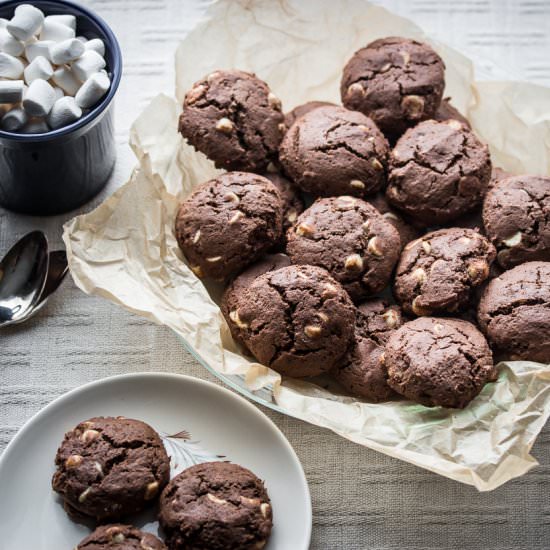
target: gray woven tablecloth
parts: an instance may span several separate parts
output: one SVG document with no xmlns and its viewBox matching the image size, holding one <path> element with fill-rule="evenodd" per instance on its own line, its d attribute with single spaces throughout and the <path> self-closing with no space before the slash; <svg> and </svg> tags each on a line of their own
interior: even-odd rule
<svg viewBox="0 0 550 550">
<path fill-rule="evenodd" d="M 361 447 L 325 431 L 296 420 L 265 410 L 287 436 L 302 461 L 311 488 L 314 516 L 312 549 L 419 550 L 429 549 L 550 550 L 550 425 L 542 433 L 532 451 L 541 464 L 522 478 L 486 494 Z M 85 296 L 68 279 L 47 307 L 29 324 L 0 333 L 0 449 L 4 448 L 26 420 L 55 397 L 86 382 L 116 374 L 143 371 L 180 372 L 216 381 L 186 352 L 174 334 L 99 299 Z M 550 85 L 550 0 L 387 0 L 379 3 L 420 23 L 429 33 L 472 56 L 479 56 L 522 78 Z M 84 210 L 90 209 L 126 180 L 135 161 L 127 145 L 128 127 L 151 98 L 159 92 L 173 93 L 173 53 L 179 40 L 199 17 L 206 3 L 188 0 L 89 0 L 84 2 L 101 14 L 112 26 L 120 39 L 125 59 L 124 76 L 117 102 L 117 139 L 120 158 L 106 191 Z M 46 219 L 19 216 L 0 210 L 0 254 L 30 229 L 44 229 L 53 245 L 61 246 L 61 224 L 72 215 Z"/>
</svg>

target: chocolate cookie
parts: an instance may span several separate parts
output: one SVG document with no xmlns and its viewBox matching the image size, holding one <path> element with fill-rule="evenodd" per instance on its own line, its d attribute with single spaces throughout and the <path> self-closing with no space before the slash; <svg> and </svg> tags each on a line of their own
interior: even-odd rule
<svg viewBox="0 0 550 550">
<path fill-rule="evenodd" d="M 421 233 L 419 229 L 404 219 L 401 213 L 391 207 L 383 193 L 379 193 L 366 199 L 368 203 L 372 204 L 383 216 L 384 218 L 396 228 L 400 236 L 402 248 L 409 242 L 419 237 Z"/>
<path fill-rule="evenodd" d="M 376 192 L 385 185 L 388 153 L 388 144 L 384 136 L 372 121 L 361 113 L 353 112 L 337 106 L 317 107 L 298 119 L 287 132 L 280 146 L 280 161 L 285 171 L 302 190 L 317 196 L 349 195 L 362 196 Z"/>
<path fill-rule="evenodd" d="M 222 297 L 221 304 L 221 311 L 228 324 L 232 336 L 235 341 L 246 347 L 244 342 L 241 337 L 240 330 L 230 319 L 230 313 L 238 308 L 238 301 L 242 294 L 252 283 L 258 277 L 266 273 L 280 268 L 290 266 L 290 258 L 284 254 L 268 254 L 255 263 L 250 266 L 234 279 L 227 287 Z"/>
<path fill-rule="evenodd" d="M 111 519 L 117 519 L 139 511 L 152 503 L 169 480 L 170 461 L 159 435 L 147 423 L 121 417 L 95 417 L 79 424 L 66 434 L 55 458 L 56 470 L 52 480 L 53 489 L 63 497 L 66 510 L 72 514 L 94 518 L 99 522 Z"/>
<path fill-rule="evenodd" d="M 361 199 L 345 196 L 319 199 L 299 216 L 295 226 L 287 234 L 287 252 L 293 264 L 307 264 L 322 267 L 329 271 L 332 276 L 341 283 L 354 301 L 358 300 L 381 291 L 389 282 L 391 274 L 399 256 L 400 246 L 399 234 L 393 225 L 388 221 L 371 205 Z"/>
<path fill-rule="evenodd" d="M 272 511 L 269 497 L 262 481 L 250 471 L 238 465 L 222 462 L 208 462 L 190 467 L 174 478 L 162 493 L 160 501 L 160 522 L 165 532 L 168 546 L 171 550 L 255 550 L 263 548 L 266 544 L 272 530 Z"/>
<path fill-rule="evenodd" d="M 487 235 L 497 248 L 498 252 L 498 261 L 505 270 L 527 261 L 550 261 L 550 177 L 525 175 L 505 178 L 498 181 L 488 193 L 485 199 L 483 207 L 483 221 Z"/>
<path fill-rule="evenodd" d="M 428 226 L 438 224 L 447 223 L 473 210 L 481 203 L 491 176 L 491 164 L 488 147 L 478 140 L 474 133 L 457 121 L 439 122 L 431 120 L 421 123 L 407 131 L 398 141 L 390 156 L 389 184 L 387 194 L 389 202 L 416 220 Z"/>
<path fill-rule="evenodd" d="M 502 169 L 497 167 L 493 166 L 492 171 L 491 178 L 488 185 L 488 190 L 492 189 L 496 184 L 503 179 L 514 176 L 513 174 Z"/>
<path fill-rule="evenodd" d="M 303 212 L 305 205 L 299 190 L 290 180 L 276 173 L 266 173 L 265 177 L 271 181 L 279 191 L 281 197 L 283 209 L 283 219 L 282 223 L 283 231 L 283 241 L 286 241 L 286 232 L 295 222 L 299 214 Z"/>
<path fill-rule="evenodd" d="M 239 297 L 235 309 L 228 312 L 229 323 L 234 325 L 247 347 L 260 363 L 270 367 L 282 374 L 294 377 L 306 377 L 328 372 L 346 352 L 353 336 L 353 326 L 355 319 L 355 309 L 347 293 L 325 270 L 314 266 L 287 266 L 258 277 Z"/>
<path fill-rule="evenodd" d="M 384 359 L 388 374 L 388 383 L 393 389 L 407 398 L 427 406 L 438 406 L 454 408 L 463 408 L 479 394 L 486 382 L 494 378 L 494 369 L 491 351 L 483 335 L 470 323 L 456 319 L 422 317 L 405 324 L 391 335 L 386 345 Z"/>
<path fill-rule="evenodd" d="M 334 106 L 334 104 L 329 102 L 321 101 L 310 101 L 296 107 L 289 112 L 285 114 L 285 124 L 287 129 L 291 127 L 294 122 L 299 118 L 309 112 L 320 107 L 329 106 Z"/>
<path fill-rule="evenodd" d="M 249 173 L 237 172 L 228 172 L 197 187 L 193 192 L 181 205 L 177 214 L 175 230 L 178 243 L 196 275 L 200 277 L 211 277 L 218 280 L 222 280 L 241 270 L 258 258 L 281 239 L 283 210 L 280 194 L 273 184 L 265 177 Z"/>
<path fill-rule="evenodd" d="M 142 531 L 130 525 L 113 524 L 99 527 L 93 532 L 79 543 L 74 550 L 167 550 L 167 547 L 158 538 L 151 534 Z"/>
<path fill-rule="evenodd" d="M 438 121 L 442 122 L 451 120 L 455 120 L 460 122 L 466 126 L 467 128 L 471 129 L 471 126 L 469 122 L 450 102 L 450 98 L 446 98 L 442 100 L 442 101 L 433 118 Z"/>
<path fill-rule="evenodd" d="M 236 70 L 220 70 L 212 73 L 195 84 L 185 97 L 182 113 L 179 120 L 179 131 L 195 149 L 203 153 L 215 163 L 216 167 L 230 170 L 263 171 L 271 160 L 276 159 L 278 147 L 286 129 L 280 101 L 270 90 L 267 84 L 252 74 Z"/>
<path fill-rule="evenodd" d="M 406 312 L 421 316 L 437 313 L 454 312 L 466 306 L 472 295 L 472 290 L 488 278 L 491 264 L 496 256 L 496 251 L 487 239 L 474 230 L 465 228 L 451 228 L 434 231 L 410 243 L 405 247 L 398 264 L 394 286 L 394 294 Z"/>
<path fill-rule="evenodd" d="M 482 329 L 486 333 L 490 343 L 503 359 L 512 360 L 520 359 L 550 363 L 550 262 L 527 262 L 503 273 L 498 277 L 491 280 L 483 292 L 478 309 L 478 321 Z"/>
<path fill-rule="evenodd" d="M 374 41 L 356 52 L 344 68 L 341 84 L 341 96 L 343 104 L 346 108 L 359 111 L 372 118 L 389 139 L 394 139 L 403 133 L 408 127 L 413 126 L 420 121 L 433 118 L 440 105 L 445 84 L 444 75 L 445 66 L 442 60 L 430 46 L 410 39 L 398 37 L 389 37 Z"/>
<path fill-rule="evenodd" d="M 383 363 L 380 359 L 384 351 L 385 344 L 393 331 L 401 326 L 403 322 L 399 306 L 390 305 L 382 299 L 375 298 L 364 302 L 358 306 L 356 314 L 355 333 L 354 343 L 343 360 L 338 363 L 331 373 L 342 386 L 353 395 L 375 402 L 385 401 L 395 396 L 395 392 L 387 385 L 387 372 Z"/>
</svg>

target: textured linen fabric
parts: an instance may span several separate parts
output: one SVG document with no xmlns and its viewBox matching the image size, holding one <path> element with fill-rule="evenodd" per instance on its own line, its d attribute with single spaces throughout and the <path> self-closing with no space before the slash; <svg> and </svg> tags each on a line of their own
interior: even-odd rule
<svg viewBox="0 0 550 550">
<path fill-rule="evenodd" d="M 316 550 L 478 550 L 550 550 L 550 425 L 543 430 L 532 452 L 541 464 L 524 477 L 508 483 L 493 492 L 481 494 L 473 489 L 359 446 L 306 423 L 263 409 L 285 433 L 302 461 L 311 489 L 314 518 L 312 548 Z M 216 380 L 188 354 L 174 334 L 98 298 L 86 296 L 68 279 L 43 311 L 29 323 L 0 332 L 0 449 L 4 448 L 25 421 L 54 398 L 83 383 L 117 374 L 142 371 L 179 372 L 209 380 Z M 484 73 L 498 77 L 508 72 L 550 86 L 550 2 L 546 0 L 387 0 L 375 2 L 416 21 L 431 35 L 467 53 L 493 63 L 479 63 Z M 199 18 L 207 2 L 188 0 L 90 0 L 81 2 L 96 10 L 109 22 L 119 37 L 125 58 L 124 75 L 117 101 L 116 123 L 119 158 L 107 189 L 81 211 L 90 210 L 126 180 L 135 162 L 126 142 L 130 125 L 151 98 L 160 92 L 173 93 L 173 56 L 177 43 Z M 0 209 L 0 254 L 27 231 L 40 228 L 46 232 L 53 247 L 61 247 L 61 224 L 76 213 L 45 219 L 14 215 Z"/>
</svg>

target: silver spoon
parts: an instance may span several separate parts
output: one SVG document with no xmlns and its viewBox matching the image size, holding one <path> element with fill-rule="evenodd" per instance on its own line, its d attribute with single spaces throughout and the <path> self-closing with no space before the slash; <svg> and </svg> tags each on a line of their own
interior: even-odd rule
<svg viewBox="0 0 550 550">
<path fill-rule="evenodd" d="M 23 320 L 26 320 L 42 309 L 47 302 L 49 298 L 58 288 L 69 271 L 67 256 L 65 250 L 62 250 L 49 252 L 49 267 L 45 284 L 37 304 Z"/>
<path fill-rule="evenodd" d="M 0 263 L 0 327 L 24 321 L 40 300 L 46 281 L 49 267 L 48 244 L 44 233 L 40 231 L 35 231 L 26 235 L 12 247 Z"/>
</svg>

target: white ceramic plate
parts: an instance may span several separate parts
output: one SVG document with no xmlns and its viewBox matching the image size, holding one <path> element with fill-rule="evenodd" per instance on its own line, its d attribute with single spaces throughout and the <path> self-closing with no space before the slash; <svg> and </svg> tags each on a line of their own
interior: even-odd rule
<svg viewBox="0 0 550 550">
<path fill-rule="evenodd" d="M 72 522 L 64 512 L 60 500 L 51 489 L 55 452 L 65 433 L 81 421 L 94 416 L 124 416 L 146 421 L 163 435 L 183 433 L 183 437 L 164 439 L 174 470 L 178 471 L 193 463 L 216 459 L 216 454 L 248 468 L 265 481 L 273 505 L 274 529 L 266 550 L 308 550 L 311 532 L 311 507 L 309 491 L 303 470 L 293 449 L 277 427 L 259 410 L 238 395 L 205 381 L 181 375 L 148 373 L 112 377 L 77 388 L 54 401 L 28 421 L 8 446 L 0 460 L 0 544 L 7 543 L 6 550 L 71 550 L 89 531 L 88 527 Z M 155 511 L 132 518 L 134 524 L 156 534 L 158 526 L 155 520 Z"/>
</svg>

